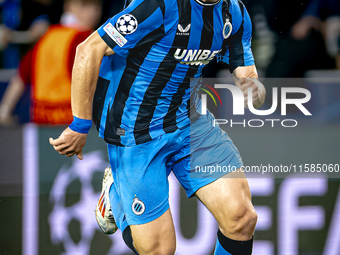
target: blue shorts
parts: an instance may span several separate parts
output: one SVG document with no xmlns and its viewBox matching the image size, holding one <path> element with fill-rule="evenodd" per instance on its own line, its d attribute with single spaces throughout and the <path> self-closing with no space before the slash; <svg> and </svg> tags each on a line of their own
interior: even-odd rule
<svg viewBox="0 0 340 255">
<path fill-rule="evenodd" d="M 207 115 L 202 115 L 194 123 L 189 126 L 171 133 L 157 137 L 151 141 L 138 145 L 130 147 L 122 147 L 108 144 L 108 152 L 113 174 L 115 191 L 120 200 L 121 207 L 124 217 L 116 214 L 113 208 L 114 219 L 125 219 L 128 225 L 132 225 L 145 224 L 158 218 L 169 209 L 169 187 L 168 176 L 172 171 L 185 190 L 188 197 L 193 196 L 196 191 L 202 187 L 214 181 L 228 173 L 244 166 L 238 151 L 229 137 L 218 125 L 214 126 L 214 116 L 207 111 Z M 118 226 L 123 225 L 118 222 Z M 116 207 L 113 203 L 112 207 Z"/>
</svg>

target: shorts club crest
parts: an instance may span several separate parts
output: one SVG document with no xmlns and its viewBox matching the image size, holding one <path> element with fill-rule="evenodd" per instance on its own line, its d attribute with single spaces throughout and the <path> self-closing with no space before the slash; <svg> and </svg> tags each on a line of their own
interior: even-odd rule
<svg viewBox="0 0 340 255">
<path fill-rule="evenodd" d="M 132 210 L 134 214 L 138 215 L 142 215 L 144 213 L 145 209 L 145 204 L 137 198 L 134 198 L 133 202 L 131 208 L 132 206 Z"/>
</svg>

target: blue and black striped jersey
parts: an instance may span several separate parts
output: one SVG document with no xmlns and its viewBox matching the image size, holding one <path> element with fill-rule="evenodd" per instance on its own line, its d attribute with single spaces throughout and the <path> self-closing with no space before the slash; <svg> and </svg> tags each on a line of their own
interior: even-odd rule
<svg viewBox="0 0 340 255">
<path fill-rule="evenodd" d="M 215 57 L 228 64 L 232 67 L 254 65 L 254 59 L 250 48 L 252 31 L 250 18 L 243 4 L 237 0 L 221 0 L 214 3 L 205 3 L 198 0 L 134 0 L 128 7 L 102 25 L 98 30 L 99 35 L 113 50 L 116 54 L 103 58 L 93 105 L 93 118 L 100 136 L 109 143 L 124 146 L 131 146 L 149 141 L 163 134 L 172 132 L 190 124 L 190 117 L 197 116 L 200 103 L 197 94 L 198 87 L 197 83 L 204 67 Z"/>
</svg>

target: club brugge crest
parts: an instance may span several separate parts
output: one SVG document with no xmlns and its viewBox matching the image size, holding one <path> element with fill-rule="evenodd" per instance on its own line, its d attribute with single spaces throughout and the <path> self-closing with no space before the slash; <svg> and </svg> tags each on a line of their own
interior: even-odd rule
<svg viewBox="0 0 340 255">
<path fill-rule="evenodd" d="M 232 25 L 229 19 L 230 18 L 227 18 L 223 28 L 223 35 L 224 39 L 226 39 L 231 35 L 232 29 Z"/>
<path fill-rule="evenodd" d="M 132 211 L 137 215 L 139 215 L 143 214 L 145 210 L 145 206 L 143 202 L 141 201 L 136 197 L 137 198 L 134 198 L 132 205 Z"/>
</svg>

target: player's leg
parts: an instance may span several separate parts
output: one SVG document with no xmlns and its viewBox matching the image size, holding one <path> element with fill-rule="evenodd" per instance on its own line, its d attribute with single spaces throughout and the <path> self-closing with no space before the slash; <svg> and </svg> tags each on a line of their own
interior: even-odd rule
<svg viewBox="0 0 340 255">
<path fill-rule="evenodd" d="M 155 220 L 145 224 L 137 225 L 131 225 L 131 229 L 134 246 L 139 254 L 154 254 L 167 255 L 174 254 L 176 249 L 176 242 L 175 231 L 170 210 L 169 208 L 164 214 Z"/>
<path fill-rule="evenodd" d="M 188 198 L 195 194 L 212 213 L 219 225 L 219 230 L 217 234 L 217 240 L 216 244 L 215 255 L 250 255 L 252 252 L 252 237 L 257 220 L 257 216 L 251 202 L 250 193 L 247 181 L 243 172 L 236 172 L 230 173 L 223 177 L 218 179 L 210 178 L 188 178 L 189 174 L 185 174 L 183 169 L 187 169 L 191 158 L 187 157 L 177 163 L 173 168 L 174 173 L 186 191 Z"/>
<path fill-rule="evenodd" d="M 108 146 L 109 157 L 113 175 L 115 189 L 110 192 L 115 193 L 121 200 L 125 218 L 125 224 L 130 226 L 123 229 L 123 237 L 128 246 L 136 250 L 140 254 L 174 254 L 175 250 L 175 232 L 171 215 L 169 208 L 168 197 L 169 186 L 167 178 L 167 171 L 165 165 L 167 155 L 176 153 L 176 146 L 171 146 L 166 135 L 146 143 L 131 147 Z M 110 196 L 113 204 L 112 209 L 115 216 L 114 203 L 114 196 Z"/>
<path fill-rule="evenodd" d="M 195 195 L 199 198 L 214 215 L 219 225 L 218 239 L 215 254 L 228 254 L 247 255 L 251 254 L 252 248 L 252 236 L 256 223 L 257 217 L 251 202 L 249 187 L 243 172 L 233 172 L 242 167 L 243 163 L 238 151 L 231 140 L 226 133 L 221 130 L 218 125 L 215 125 L 214 117 L 207 111 L 207 115 L 200 116 L 197 121 L 192 124 L 188 130 L 184 130 L 183 133 L 185 144 L 181 153 L 182 159 L 174 159 L 175 163 L 173 167 L 173 171 L 179 181 L 186 191 L 188 197 Z"/>
<path fill-rule="evenodd" d="M 106 168 L 104 172 L 104 176 L 102 184 L 102 192 L 96 206 L 96 220 L 101 230 L 106 234 L 111 234 L 116 233 L 117 227 L 121 230 L 123 239 L 128 247 L 137 254 L 137 249 L 140 251 L 139 254 L 147 254 L 147 250 L 157 251 L 154 243 L 149 241 L 157 240 L 153 237 L 159 234 L 168 238 L 175 240 L 175 236 L 170 236 L 167 234 L 163 234 L 163 231 L 174 233 L 174 231 L 168 231 L 173 229 L 172 219 L 170 214 L 170 210 L 166 211 L 161 217 L 147 224 L 129 226 L 126 219 L 126 215 L 125 215 L 122 201 L 116 189 L 116 187 L 112 177 L 112 172 L 111 168 Z M 166 244 L 160 247 L 165 250 L 161 252 L 162 254 L 169 250 L 174 250 L 174 247 L 166 247 L 167 244 L 174 245 L 174 243 L 164 243 Z M 138 245 L 139 241 L 143 243 L 142 247 L 135 248 L 135 245 Z M 134 236 L 132 237 L 131 229 L 133 229 Z M 133 240 L 138 240 L 134 244 Z"/>
<path fill-rule="evenodd" d="M 117 227 L 121 230 L 123 239 L 128 247 L 137 254 L 137 249 L 140 254 L 148 254 L 148 251 L 157 251 L 156 243 L 152 241 L 156 240 L 153 236 L 160 235 L 175 240 L 174 231 L 170 210 L 167 211 L 157 219 L 147 224 L 129 226 L 126 219 L 126 215 L 125 215 L 122 201 L 116 189 L 116 187 L 112 177 L 112 172 L 111 168 L 105 168 L 102 186 L 102 192 L 96 206 L 96 220 L 101 230 L 106 234 L 112 234 L 116 232 Z M 161 246 L 162 249 L 161 254 L 166 254 L 167 251 L 174 251 L 176 247 L 165 247 L 168 245 L 175 245 L 175 243 L 170 242 Z M 140 242 L 144 245 L 137 246 Z M 133 229 L 133 237 L 131 229 Z M 136 239 L 136 243 L 132 241 Z"/>
<path fill-rule="evenodd" d="M 249 255 L 252 251 L 252 237 L 257 220 L 257 216 L 251 201 L 251 197 L 248 184 L 244 174 L 239 168 L 238 171 L 230 173 L 223 177 L 199 189 L 196 193 L 196 195 L 200 200 L 210 211 L 214 216 L 218 223 L 219 227 L 218 237 L 215 254 L 234 254 Z"/>
<path fill-rule="evenodd" d="M 102 191 L 97 203 L 95 211 L 95 214 L 98 225 L 102 232 L 109 235 L 115 233 L 118 228 L 121 230 L 123 238 L 126 244 L 130 249 L 136 253 L 133 243 L 131 235 L 131 230 L 127 223 L 121 198 L 120 197 L 116 190 L 116 188 L 113 180 L 111 167 L 105 169 L 102 184 Z"/>
</svg>

